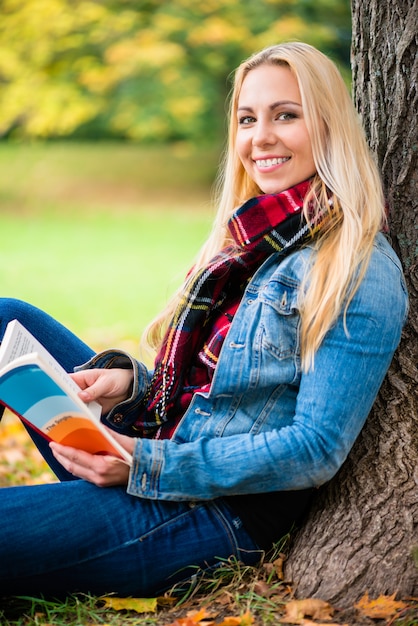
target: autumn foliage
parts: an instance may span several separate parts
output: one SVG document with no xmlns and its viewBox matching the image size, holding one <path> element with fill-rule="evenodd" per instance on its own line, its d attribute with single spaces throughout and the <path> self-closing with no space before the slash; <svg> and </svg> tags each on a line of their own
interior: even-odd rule
<svg viewBox="0 0 418 626">
<path fill-rule="evenodd" d="M 66 136 L 115 137 L 141 141 L 217 138 L 224 133 L 224 100 L 229 88 L 228 77 L 241 60 L 259 48 L 290 39 L 305 40 L 331 54 L 347 69 L 349 64 L 350 24 L 349 4 L 344 0 L 319 0 L 301 3 L 265 0 L 258 1 L 216 0 L 201 3 L 190 0 L 136 2 L 132 0 L 120 2 L 88 0 L 3 0 L 0 7 L 0 136 L 43 138 Z"/>
</svg>

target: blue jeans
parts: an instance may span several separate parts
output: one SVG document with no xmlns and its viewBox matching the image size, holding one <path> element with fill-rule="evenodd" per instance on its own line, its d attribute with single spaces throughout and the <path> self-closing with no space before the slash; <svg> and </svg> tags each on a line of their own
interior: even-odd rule
<svg viewBox="0 0 418 626">
<path fill-rule="evenodd" d="M 207 569 L 232 556 L 247 564 L 255 564 L 262 554 L 237 516 L 222 499 L 195 503 L 149 500 L 128 495 L 124 487 L 101 488 L 82 480 L 74 480 L 53 458 L 43 438 L 30 433 L 45 458 L 62 482 L 44 485 L 2 488 L 0 496 L 0 595 L 39 594 L 61 596 L 71 592 L 88 592 L 99 595 L 114 592 L 120 595 L 147 596 L 162 592 L 177 582 L 185 580 L 197 572 L 197 568 Z M 16 318 L 40 341 L 68 371 L 92 357 L 93 351 L 68 330 L 42 311 L 23 302 L 11 299 L 0 299 L 0 334 L 2 338 L 8 322 Z"/>
</svg>

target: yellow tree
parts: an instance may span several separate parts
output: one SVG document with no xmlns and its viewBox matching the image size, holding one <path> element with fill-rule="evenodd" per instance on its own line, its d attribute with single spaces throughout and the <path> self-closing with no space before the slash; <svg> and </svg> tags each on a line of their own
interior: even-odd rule
<svg viewBox="0 0 418 626">
<path fill-rule="evenodd" d="M 349 13 L 346 0 L 309 0 L 301 4 L 278 0 L 211 0 L 202 4 L 191 0 L 178 0 L 174 3 L 150 0 L 139 3 L 133 0 L 2 0 L 0 13 L 0 134 L 39 137 L 67 136 L 76 132 L 93 137 L 103 134 L 136 140 L 154 140 L 219 137 L 224 131 L 224 102 L 228 88 L 228 75 L 242 59 L 258 48 L 285 39 L 305 39 L 344 60 L 349 30 Z"/>
</svg>

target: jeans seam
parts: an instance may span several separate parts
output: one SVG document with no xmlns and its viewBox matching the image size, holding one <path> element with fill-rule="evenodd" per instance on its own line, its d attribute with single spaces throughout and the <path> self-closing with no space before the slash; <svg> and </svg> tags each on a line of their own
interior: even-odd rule
<svg viewBox="0 0 418 626">
<path fill-rule="evenodd" d="M 231 547 L 234 547 L 234 556 L 239 559 L 244 551 L 245 553 L 260 552 L 260 559 L 263 551 L 259 548 L 246 529 L 240 517 L 231 509 L 229 509 L 228 505 L 224 504 L 230 512 L 232 518 L 230 522 L 223 511 L 222 511 L 217 502 L 212 502 L 215 512 L 225 528 L 230 538 Z M 239 519 L 241 524 L 241 525 L 239 530 L 247 535 L 248 539 L 253 545 L 253 548 L 241 546 L 237 537 L 237 530 L 233 526 L 232 519 Z"/>
</svg>

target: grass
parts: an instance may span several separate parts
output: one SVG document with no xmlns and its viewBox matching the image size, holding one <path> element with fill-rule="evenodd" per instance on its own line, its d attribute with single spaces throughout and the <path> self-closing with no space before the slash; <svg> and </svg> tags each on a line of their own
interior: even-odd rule
<svg viewBox="0 0 418 626">
<path fill-rule="evenodd" d="M 162 307 L 169 296 L 180 283 L 209 230 L 213 215 L 210 206 L 210 179 L 215 167 L 215 154 L 198 153 L 184 147 L 142 149 L 129 145 L 110 144 L 84 145 L 70 144 L 20 145 L 0 146 L 0 202 L 2 243 L 0 255 L 0 293 L 4 296 L 22 298 L 48 311 L 98 349 L 104 346 L 126 347 L 126 343 L 136 341 L 145 326 Z M 164 163 L 164 176 L 159 172 Z"/>
<path fill-rule="evenodd" d="M 78 597 L 72 596 L 63 601 L 46 600 L 25 597 L 10 599 L 0 610 L 0 618 L 3 626 L 52 625 L 70 625 L 75 626 L 101 624 L 108 626 L 134 625 L 149 626 L 171 626 L 205 624 L 209 626 L 215 617 L 218 624 L 228 625 L 228 614 L 230 626 L 248 626 L 252 624 L 277 624 L 284 607 L 285 587 L 282 583 L 276 581 L 271 587 L 272 592 L 276 594 L 274 601 L 261 597 L 256 586 L 261 584 L 261 577 L 269 577 L 253 568 L 244 568 L 235 563 L 225 563 L 219 570 L 218 575 L 211 580 L 202 581 L 201 586 L 191 597 L 182 597 L 175 590 L 171 596 L 157 598 L 157 611 L 141 615 L 128 608 L 120 611 L 111 611 L 105 606 L 106 599 L 86 595 Z M 256 622 L 251 621 L 256 612 L 259 616 Z M 180 617 L 190 615 L 190 621 L 186 621 L 187 617 Z"/>
<path fill-rule="evenodd" d="M 217 147 L 199 149 L 188 146 L 142 147 L 126 144 L 105 144 L 47 143 L 43 144 L 0 144 L 0 212 L 2 243 L 0 254 L 0 293 L 4 296 L 18 297 L 38 305 L 66 324 L 96 349 L 113 346 L 135 351 L 142 330 L 178 285 L 209 230 L 212 217 L 210 190 L 220 152 Z M 258 568 L 245 567 L 235 562 L 224 562 L 213 575 L 186 590 L 174 589 L 167 597 L 157 599 L 157 611 L 140 614 L 129 608 L 119 611 L 106 607 L 102 598 L 87 596 L 70 596 L 64 602 L 37 598 L 11 598 L 0 602 L 0 623 L 4 626 L 92 625 L 190 626 L 215 622 L 223 626 L 280 625 L 286 603 L 291 599 L 291 589 L 282 579 L 278 568 L 284 544 L 277 547 L 277 553 Z M 1 425 L 0 486 L 48 481 L 52 477 L 14 416 Z M 363 617 L 337 613 L 333 622 L 364 626 L 418 626 L 417 604 L 412 601 L 402 613 L 387 620 L 369 620 Z"/>
<path fill-rule="evenodd" d="M 226 561 L 210 576 L 200 579 L 195 586 L 187 590 L 174 589 L 165 596 L 156 599 L 155 610 L 140 614 L 131 607 L 133 600 L 127 599 L 125 604 L 116 609 L 109 609 L 107 605 L 111 598 L 94 597 L 89 595 L 71 596 L 62 601 L 23 597 L 4 600 L 0 609 L 0 623 L 4 626 L 155 626 L 278 626 L 289 623 L 316 626 L 418 626 L 418 611 L 416 602 L 405 603 L 405 608 L 396 611 L 385 619 L 371 618 L 356 609 L 336 610 L 327 618 L 328 608 L 324 606 L 324 617 L 313 620 L 303 617 L 291 619 L 288 609 L 292 603 L 292 589 L 280 577 L 277 563 L 288 538 L 286 537 L 271 558 L 257 568 L 245 566 L 234 561 Z"/>
<path fill-rule="evenodd" d="M 46 310 L 96 346 L 116 344 L 139 337 L 144 327 L 161 308 L 171 293 L 180 283 L 209 228 L 210 217 L 207 211 L 181 212 L 145 205 L 136 211 L 91 210 L 89 206 L 68 204 L 65 211 L 57 212 L 52 205 L 45 206 L 35 214 L 3 214 L 1 218 L 2 245 L 0 255 L 0 294 L 26 300 Z"/>
</svg>

